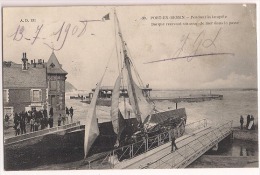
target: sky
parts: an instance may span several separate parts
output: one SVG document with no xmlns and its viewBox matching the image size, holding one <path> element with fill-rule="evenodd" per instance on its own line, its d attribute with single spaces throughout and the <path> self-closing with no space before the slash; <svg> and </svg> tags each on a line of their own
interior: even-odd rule
<svg viewBox="0 0 260 175">
<path fill-rule="evenodd" d="M 43 59 L 47 61 L 53 51 L 62 65 L 62 68 L 68 72 L 67 81 L 71 83 L 79 90 L 91 90 L 100 80 L 106 67 L 108 67 L 102 85 L 113 85 L 118 74 L 118 60 L 115 46 L 120 44 L 115 38 L 114 10 L 116 10 L 124 39 L 127 44 L 128 52 L 144 84 L 149 84 L 151 88 L 168 89 L 203 89 L 226 88 L 257 88 L 257 56 L 256 33 L 256 10 L 254 5 L 246 5 L 239 4 L 235 5 L 164 5 L 142 6 L 88 6 L 54 7 L 21 7 L 3 8 L 3 60 L 21 63 L 22 53 L 26 51 L 28 60 L 37 59 Z M 198 57 L 164 61 L 147 64 L 143 63 L 164 59 L 194 55 L 211 54 L 230 53 L 219 55 Z M 110 20 L 101 20 L 108 12 Z"/>
</svg>

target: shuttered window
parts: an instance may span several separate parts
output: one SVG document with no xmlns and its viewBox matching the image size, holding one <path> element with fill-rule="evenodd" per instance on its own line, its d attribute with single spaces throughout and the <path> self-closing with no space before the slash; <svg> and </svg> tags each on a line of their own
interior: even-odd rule
<svg viewBox="0 0 260 175">
<path fill-rule="evenodd" d="M 31 101 L 34 102 L 41 102 L 42 100 L 42 91 L 39 89 L 32 89 L 31 92 Z"/>
<path fill-rule="evenodd" d="M 50 90 L 56 90 L 57 89 L 57 85 L 56 81 L 52 81 L 51 79 L 50 84 Z"/>
<path fill-rule="evenodd" d="M 5 102 L 9 102 L 9 90 L 8 89 L 4 89 L 3 92 L 3 101 Z"/>
</svg>

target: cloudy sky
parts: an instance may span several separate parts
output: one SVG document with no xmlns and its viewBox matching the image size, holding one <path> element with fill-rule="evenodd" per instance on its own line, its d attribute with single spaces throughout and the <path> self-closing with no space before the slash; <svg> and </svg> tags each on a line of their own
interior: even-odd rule
<svg viewBox="0 0 260 175">
<path fill-rule="evenodd" d="M 111 6 L 67 7 L 37 7 L 3 8 L 3 59 L 20 63 L 23 51 L 27 53 L 27 59 L 43 59 L 47 61 L 53 50 L 63 67 L 68 72 L 67 80 L 80 90 L 91 90 L 100 79 L 109 60 L 108 68 L 103 85 L 113 85 L 118 73 L 114 19 L 113 11 L 116 9 L 124 38 L 126 42 L 131 57 L 144 84 L 149 83 L 152 88 L 178 89 L 225 88 L 257 88 L 257 82 L 256 15 L 255 5 L 168 5 L 166 6 L 139 6 L 115 7 Z M 212 53 L 230 53 L 234 54 L 197 57 L 190 59 L 171 60 L 148 64 L 143 63 L 157 60 L 194 55 L 207 54 Z M 89 21 L 93 20 L 99 20 L 109 12 L 111 20 L 101 21 Z"/>
</svg>

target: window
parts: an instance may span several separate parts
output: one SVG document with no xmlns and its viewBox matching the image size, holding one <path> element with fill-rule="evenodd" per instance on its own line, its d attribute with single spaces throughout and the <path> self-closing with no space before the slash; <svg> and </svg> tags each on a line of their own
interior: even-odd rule
<svg viewBox="0 0 260 175">
<path fill-rule="evenodd" d="M 34 102 L 41 102 L 42 100 L 42 91 L 39 89 L 32 89 L 31 92 L 31 101 Z"/>
<path fill-rule="evenodd" d="M 57 85 L 56 81 L 50 81 L 50 90 L 56 90 L 57 89 Z"/>
<path fill-rule="evenodd" d="M 4 117 L 6 114 L 11 118 L 9 119 L 13 119 L 13 107 L 4 107 Z"/>
<path fill-rule="evenodd" d="M 9 90 L 8 89 L 4 89 L 3 92 L 3 102 L 9 102 Z"/>
</svg>

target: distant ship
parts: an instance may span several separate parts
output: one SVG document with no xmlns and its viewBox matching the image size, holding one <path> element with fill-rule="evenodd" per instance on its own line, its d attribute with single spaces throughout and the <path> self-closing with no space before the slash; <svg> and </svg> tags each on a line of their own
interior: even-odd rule
<svg viewBox="0 0 260 175">
<path fill-rule="evenodd" d="M 101 86 L 99 90 L 98 97 L 96 104 L 100 106 L 111 106 L 113 89 L 115 87 L 111 86 Z M 90 104 L 93 97 L 93 93 L 92 92 L 95 92 L 95 88 L 93 88 L 91 93 L 90 92 L 88 96 L 80 96 L 77 98 L 70 97 L 72 98 L 70 99 L 80 99 L 81 101 L 81 102 Z M 119 96 L 120 98 L 123 97 L 128 98 L 128 92 L 126 87 L 121 86 L 120 88 L 120 92 Z M 145 97 L 150 97 L 150 93 L 152 90 L 152 88 L 149 88 L 149 84 L 148 86 L 147 84 L 145 88 L 141 88 L 142 92 L 143 93 Z"/>
</svg>

